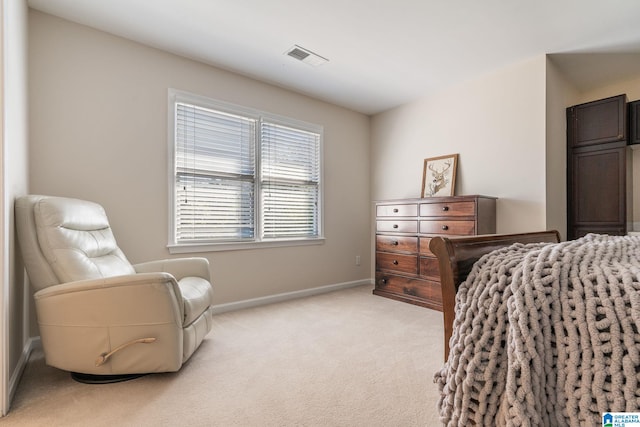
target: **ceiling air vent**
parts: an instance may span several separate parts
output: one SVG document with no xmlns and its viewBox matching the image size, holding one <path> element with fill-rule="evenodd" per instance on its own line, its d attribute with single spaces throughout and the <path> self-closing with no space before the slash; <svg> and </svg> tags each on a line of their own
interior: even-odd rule
<svg viewBox="0 0 640 427">
<path fill-rule="evenodd" d="M 309 50 L 296 45 L 295 45 L 285 53 L 289 56 L 298 60 L 306 63 L 315 67 L 323 64 L 329 61 L 328 59 L 316 54 Z"/>
</svg>

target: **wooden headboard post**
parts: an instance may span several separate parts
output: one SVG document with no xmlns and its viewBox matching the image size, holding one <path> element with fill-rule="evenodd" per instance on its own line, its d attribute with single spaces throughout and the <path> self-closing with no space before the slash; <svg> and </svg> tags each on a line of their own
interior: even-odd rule
<svg viewBox="0 0 640 427">
<path fill-rule="evenodd" d="M 440 236 L 432 238 L 429 244 L 429 248 L 436 256 L 438 260 L 441 279 L 444 326 L 444 358 L 447 359 L 449 354 L 449 341 L 452 334 L 455 315 L 455 298 L 459 285 L 465 281 L 475 262 L 485 254 L 497 249 L 516 243 L 528 243 L 545 242 L 556 243 L 560 241 L 560 234 L 555 230 L 549 231 L 518 234 L 486 235 L 464 237 L 446 237 Z"/>
</svg>

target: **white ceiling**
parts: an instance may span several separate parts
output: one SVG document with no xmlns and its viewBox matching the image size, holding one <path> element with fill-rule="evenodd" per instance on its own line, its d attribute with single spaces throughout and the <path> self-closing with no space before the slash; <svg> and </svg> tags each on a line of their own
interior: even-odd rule
<svg viewBox="0 0 640 427">
<path fill-rule="evenodd" d="M 446 87 L 517 61 L 543 54 L 553 54 L 553 60 L 580 88 L 597 85 L 600 79 L 640 73 L 640 1 L 636 0 L 454 0 L 80 0 L 28 0 L 29 7 L 136 41 L 368 114 L 373 114 L 434 93 Z M 329 59 L 328 63 L 315 68 L 285 55 L 286 50 L 297 44 Z M 622 52 L 623 66 L 585 53 Z"/>
</svg>

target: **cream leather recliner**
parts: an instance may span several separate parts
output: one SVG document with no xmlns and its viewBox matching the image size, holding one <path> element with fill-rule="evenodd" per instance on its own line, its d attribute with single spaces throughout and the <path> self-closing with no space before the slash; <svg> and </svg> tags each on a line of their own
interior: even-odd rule
<svg viewBox="0 0 640 427">
<path fill-rule="evenodd" d="M 51 366 L 68 371 L 79 381 L 97 382 L 120 379 L 123 374 L 140 374 L 177 371 L 198 347 L 212 326 L 212 291 L 208 261 L 203 258 L 171 259 L 131 265 L 117 245 L 104 210 L 100 205 L 92 202 L 67 198 L 31 195 L 18 198 L 15 203 L 15 215 L 17 234 L 27 273 L 33 288 L 38 322 L 46 363 Z"/>
</svg>

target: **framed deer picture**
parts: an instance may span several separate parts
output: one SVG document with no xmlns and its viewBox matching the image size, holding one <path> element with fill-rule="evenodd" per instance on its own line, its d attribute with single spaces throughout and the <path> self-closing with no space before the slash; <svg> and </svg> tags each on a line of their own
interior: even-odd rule
<svg viewBox="0 0 640 427">
<path fill-rule="evenodd" d="M 443 156 L 424 159 L 422 190 L 421 197 L 446 196 L 453 196 L 455 189 L 455 183 L 457 167 L 458 154 L 452 154 Z"/>
</svg>

